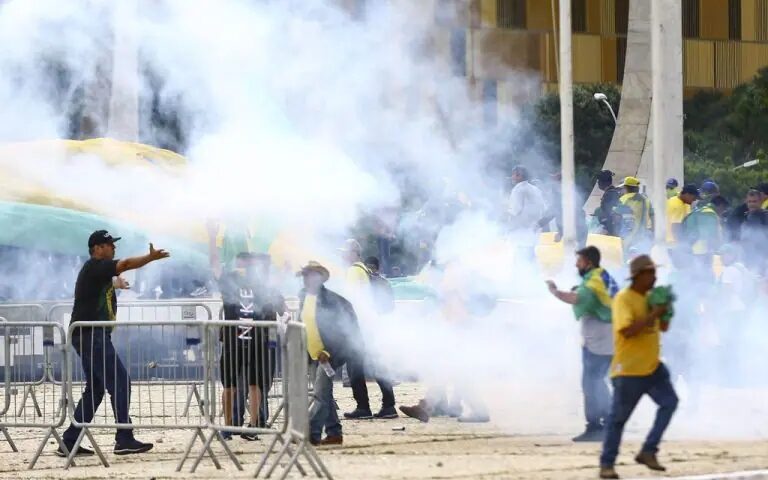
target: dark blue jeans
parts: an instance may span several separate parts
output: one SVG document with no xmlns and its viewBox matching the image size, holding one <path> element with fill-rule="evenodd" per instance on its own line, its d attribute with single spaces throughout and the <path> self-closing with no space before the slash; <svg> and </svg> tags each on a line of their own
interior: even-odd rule
<svg viewBox="0 0 768 480">
<path fill-rule="evenodd" d="M 658 446 L 678 404 L 678 398 L 671 383 L 669 371 L 661 362 L 657 368 L 650 376 L 636 377 L 625 376 L 613 378 L 614 394 L 611 412 L 608 419 L 602 453 L 600 460 L 601 466 L 613 466 L 618 455 L 624 427 L 630 416 L 644 394 L 648 394 L 658 406 L 655 421 L 640 451 L 654 454 L 658 452 Z"/>
<path fill-rule="evenodd" d="M 598 355 L 591 352 L 584 346 L 582 349 L 582 388 L 584 397 L 585 415 L 587 423 L 587 429 L 597 429 L 601 428 L 607 420 L 611 407 L 611 395 L 608 388 L 607 381 L 607 375 L 612 359 L 612 355 Z"/>
<path fill-rule="evenodd" d="M 91 422 L 103 399 L 106 390 L 110 395 L 111 404 L 116 423 L 123 424 L 131 424 L 129 410 L 131 391 L 131 381 L 123 364 L 117 355 L 111 340 L 111 332 L 102 329 L 83 329 L 82 333 L 75 331 L 73 335 L 72 342 L 74 348 L 80 357 L 86 383 L 84 391 L 74 413 L 75 420 L 82 423 L 87 423 Z M 63 435 L 64 442 L 70 445 L 76 441 L 81 429 L 71 424 Z M 133 439 L 133 429 L 117 429 L 115 437 L 116 442 Z"/>
</svg>

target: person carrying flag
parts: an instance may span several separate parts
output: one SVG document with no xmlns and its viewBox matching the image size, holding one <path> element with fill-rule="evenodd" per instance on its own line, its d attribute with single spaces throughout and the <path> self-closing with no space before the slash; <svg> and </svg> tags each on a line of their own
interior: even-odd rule
<svg viewBox="0 0 768 480">
<path fill-rule="evenodd" d="M 618 285 L 605 269 L 600 267 L 601 255 L 599 250 L 592 245 L 576 252 L 576 267 L 582 279 L 581 284 L 569 292 L 558 290 L 556 284 L 551 280 L 547 282 L 550 292 L 560 300 L 573 306 L 574 315 L 581 323 L 581 332 L 583 341 L 582 354 L 582 387 L 584 398 L 585 415 L 587 423 L 585 432 L 572 439 L 576 442 L 602 441 L 605 423 L 609 414 L 612 400 L 606 381 L 613 354 L 613 336 L 611 320 L 611 311 L 612 299 L 619 290 Z"/>
</svg>

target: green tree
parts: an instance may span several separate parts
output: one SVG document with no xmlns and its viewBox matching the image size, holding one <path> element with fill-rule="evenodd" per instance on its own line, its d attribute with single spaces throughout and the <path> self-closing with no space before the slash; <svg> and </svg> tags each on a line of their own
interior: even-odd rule
<svg viewBox="0 0 768 480">
<path fill-rule="evenodd" d="M 594 93 L 604 93 L 617 115 L 619 111 L 620 93 L 615 85 L 608 84 L 574 85 L 573 99 L 574 119 L 574 155 L 577 185 L 585 191 L 591 189 L 594 177 L 602 165 L 609 149 L 615 126 L 614 120 L 605 104 L 594 100 Z M 560 132 L 560 102 L 558 93 L 550 93 L 542 97 L 532 108 L 533 130 L 538 139 L 538 145 L 544 153 L 558 165 L 561 153 Z"/>
</svg>

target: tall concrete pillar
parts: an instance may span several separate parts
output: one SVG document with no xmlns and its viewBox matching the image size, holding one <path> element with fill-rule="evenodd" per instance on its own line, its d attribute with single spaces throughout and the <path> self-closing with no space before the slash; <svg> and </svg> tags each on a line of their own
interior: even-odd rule
<svg viewBox="0 0 768 480">
<path fill-rule="evenodd" d="M 664 0 L 668 6 L 661 16 L 662 27 L 669 33 L 665 37 L 664 54 L 661 60 L 663 75 L 660 92 L 652 93 L 650 20 L 651 2 L 647 0 L 630 0 L 626 56 L 620 108 L 617 126 L 603 168 L 614 171 L 619 182 L 624 176 L 638 176 L 643 182 L 649 195 L 653 196 L 653 144 L 651 108 L 653 98 L 660 102 L 666 136 L 664 142 L 664 178 L 673 177 L 683 180 L 682 44 L 681 9 L 672 5 L 678 0 Z M 595 186 L 585 208 L 591 214 L 598 205 L 602 193 Z"/>
</svg>

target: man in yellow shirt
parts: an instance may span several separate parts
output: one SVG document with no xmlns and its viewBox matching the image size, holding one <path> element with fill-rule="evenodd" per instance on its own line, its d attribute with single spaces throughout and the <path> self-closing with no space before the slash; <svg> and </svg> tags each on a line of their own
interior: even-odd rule
<svg viewBox="0 0 768 480">
<path fill-rule="evenodd" d="M 392 383 L 376 374 L 375 379 L 380 388 L 382 395 L 382 408 L 374 415 L 371 410 L 366 380 L 364 356 L 359 356 L 349 361 L 346 366 L 356 405 L 355 411 L 343 413 L 345 418 L 358 420 L 375 418 L 382 419 L 390 419 L 397 418 L 398 414 L 395 408 L 395 398 Z M 371 273 L 362 260 L 362 246 L 354 239 L 348 239 L 341 251 L 348 266 L 346 277 L 346 285 L 345 294 L 352 303 L 361 318 L 370 320 L 376 317 L 373 301 L 374 298 L 370 280 Z"/>
<path fill-rule="evenodd" d="M 654 213 L 650 201 L 647 196 L 640 192 L 640 180 L 634 177 L 626 177 L 622 186 L 626 194 L 619 198 L 619 203 L 615 209 L 615 213 L 620 216 L 619 231 L 625 251 L 633 247 L 644 248 L 651 242 L 654 225 Z"/>
<path fill-rule="evenodd" d="M 307 337 L 307 348 L 310 358 L 317 363 L 314 385 L 315 402 L 310 417 L 310 442 L 314 445 L 339 445 L 343 444 L 342 427 L 337 414 L 333 394 L 333 380 L 334 370 L 361 356 L 363 349 L 362 340 L 355 311 L 349 301 L 324 286 L 330 276 L 329 271 L 318 262 L 310 262 L 297 274 L 303 278 L 304 288 L 300 293 L 300 320 L 305 324 Z M 322 439 L 323 429 L 327 436 Z"/>
<path fill-rule="evenodd" d="M 667 244 L 675 244 L 680 240 L 682 232 L 682 226 L 683 220 L 691 213 L 691 206 L 699 197 L 699 188 L 695 185 L 691 184 L 685 186 L 679 194 L 668 199 L 667 204 Z"/>
<path fill-rule="evenodd" d="M 625 424 L 644 394 L 648 394 L 659 407 L 652 427 L 635 461 L 657 471 L 665 471 L 656 458 L 662 436 L 669 424 L 678 404 L 678 398 L 671 383 L 669 371 L 660 360 L 660 332 L 668 329 L 668 324 L 660 320 L 669 307 L 660 305 L 649 309 L 647 295 L 656 283 L 656 266 L 648 255 L 640 255 L 630 263 L 631 285 L 618 293 L 613 300 L 612 309 L 615 351 L 611 367 L 611 374 L 614 391 L 612 408 L 608 419 L 600 462 L 600 478 L 613 479 L 619 478 L 614 468 Z"/>
</svg>

